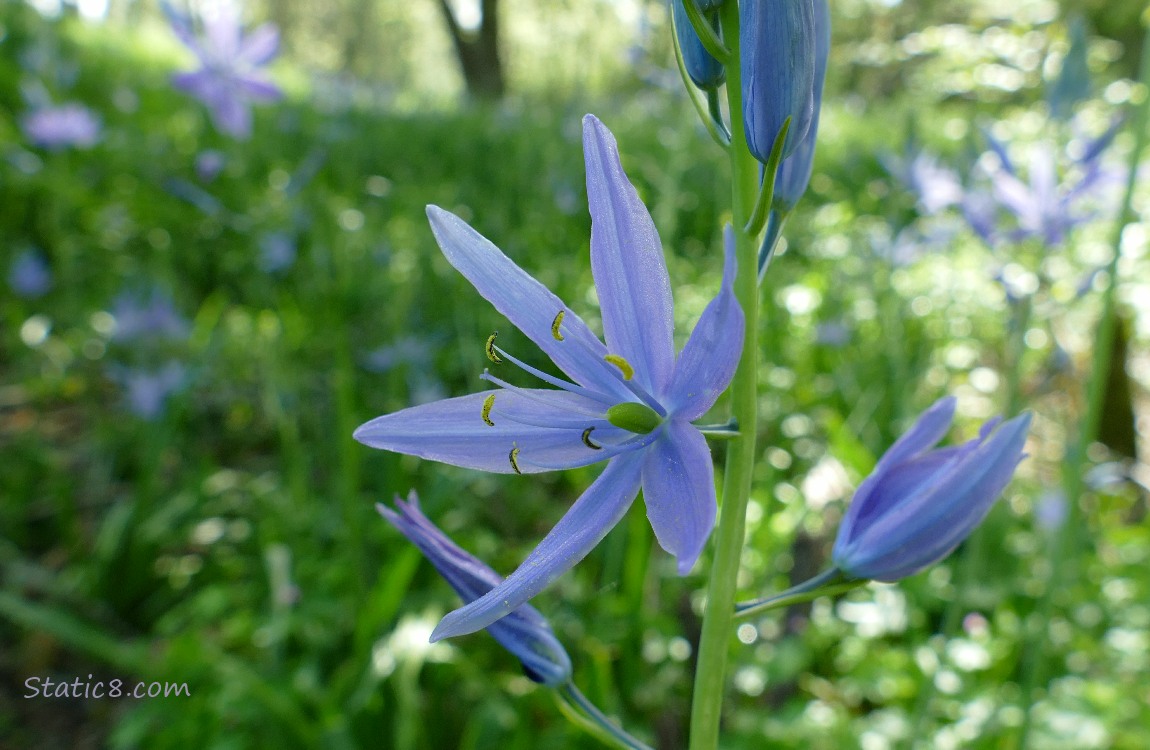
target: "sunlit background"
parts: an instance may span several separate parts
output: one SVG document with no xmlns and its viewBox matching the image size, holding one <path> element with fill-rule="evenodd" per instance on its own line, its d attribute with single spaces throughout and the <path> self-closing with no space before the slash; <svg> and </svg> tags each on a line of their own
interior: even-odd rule
<svg viewBox="0 0 1150 750">
<path fill-rule="evenodd" d="M 675 66 L 666 4 L 657 0 L 361 0 L 156 4 L 130 0 L 6 1 L 0 12 L 0 747 L 599 748 L 598 742 L 565 722 L 552 697 L 485 633 L 430 645 L 426 636 L 457 598 L 372 505 L 417 488 L 430 518 L 502 574 L 513 570 L 599 470 L 496 477 L 368 449 L 350 439 L 355 426 L 386 411 L 479 389 L 487 335 L 538 367 L 551 365 L 451 269 L 436 248 L 423 208 L 434 203 L 460 214 L 600 329 L 590 270 L 579 118 L 593 111 L 616 133 L 627 172 L 651 210 L 668 255 L 679 338 L 689 331 L 720 282 L 719 230 L 728 213 L 726 161 L 699 124 Z M 1082 490 L 1068 499 L 1062 474 L 1087 402 L 1087 383 L 1133 137 L 1121 115 L 1148 94 L 1134 79 L 1141 51 L 1140 0 L 916 2 L 833 0 L 833 43 L 814 173 L 765 284 L 760 353 L 762 433 L 739 585 L 752 598 L 821 571 L 851 492 L 915 415 L 945 392 L 959 396 L 958 442 L 1003 410 L 1036 412 L 1028 459 L 982 530 L 950 560 L 899 585 L 874 585 L 742 623 L 733 638 L 724 748 L 1015 748 L 1025 728 L 1031 749 L 1145 748 L 1150 716 L 1150 530 L 1146 519 L 1150 368 L 1150 195 L 1142 178 L 1120 243 L 1118 317 L 1098 439 L 1088 447 Z M 684 747 L 707 558 L 681 579 L 638 506 L 585 561 L 535 600 L 570 653 L 581 690 L 633 733 L 662 750 Z M 279 50 L 244 74 L 283 93 L 250 101 L 249 128 L 173 83 L 202 62 L 174 30 L 172 17 L 201 21 L 238 11 L 247 35 L 269 22 L 279 30 Z M 26 696 L 26 679 L 187 683 L 190 695 L 137 700 Z M 994 192 L 1008 163 L 1034 198 L 1045 188 L 1037 174 L 1054 169 L 1066 235 L 1045 237 Z M 1078 27 L 1087 72 L 1073 101 L 1055 96 Z"/>
</svg>

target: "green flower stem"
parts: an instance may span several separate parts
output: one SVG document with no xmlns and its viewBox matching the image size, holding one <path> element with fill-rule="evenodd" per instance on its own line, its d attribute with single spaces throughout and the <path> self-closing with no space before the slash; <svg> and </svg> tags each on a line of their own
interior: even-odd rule
<svg viewBox="0 0 1150 750">
<path fill-rule="evenodd" d="M 571 721 L 607 744 L 630 750 L 652 750 L 649 746 L 630 735 L 609 718 L 584 696 L 572 682 L 568 682 L 556 690 L 561 711 Z"/>
<path fill-rule="evenodd" d="M 868 583 L 866 579 L 852 579 L 845 577 L 842 572 L 834 567 L 810 579 L 785 590 L 777 594 L 747 602 L 736 604 L 735 618 L 740 619 L 781 607 L 805 602 L 822 596 L 843 593 Z"/>
<path fill-rule="evenodd" d="M 1010 320 L 1011 326 L 1004 359 L 1006 379 L 1004 393 L 1004 417 L 1008 419 L 1020 412 L 1022 408 L 1022 371 L 1026 348 L 1025 337 L 1030 325 L 1033 302 L 1033 295 L 1027 295 L 1010 303 Z"/>
<path fill-rule="evenodd" d="M 1135 141 L 1131 154 L 1122 205 L 1114 227 L 1112 256 L 1107 267 L 1108 284 L 1102 295 L 1102 308 L 1097 330 L 1087 393 L 1086 408 L 1076 438 L 1069 439 L 1062 466 L 1067 515 L 1058 533 L 1051 556 L 1052 564 L 1050 579 L 1040 604 L 1038 622 L 1044 624 L 1049 621 L 1055 593 L 1069 586 L 1067 564 L 1081 547 L 1085 523 L 1079 516 L 1081 510 L 1079 500 L 1083 490 L 1087 448 L 1096 440 L 1099 433 L 1111 358 L 1113 337 L 1116 324 L 1116 298 L 1122 235 L 1133 219 L 1132 202 L 1141 156 L 1147 144 L 1150 121 L 1150 96 L 1144 94 L 1134 113 L 1132 125 Z M 1032 705 L 1034 691 L 1043 678 L 1044 665 L 1048 662 L 1045 651 L 1046 641 L 1042 633 L 1032 629 L 1027 634 L 1023 656 L 1021 704 L 1025 713 L 1016 747 L 1026 749 L 1032 722 Z M 1143 86 L 1150 86 L 1150 15 L 1145 18 L 1144 40 L 1139 79 Z"/>
<path fill-rule="evenodd" d="M 743 231 L 752 211 L 759 187 L 759 166 L 747 149 L 742 112 L 739 49 L 732 43 L 727 64 L 727 91 L 731 125 L 732 224 L 735 230 L 738 268 L 734 291 L 746 318 L 742 356 L 730 388 L 731 409 L 742 434 L 729 441 L 721 504 L 700 638 L 693 697 L 689 746 L 691 750 L 714 750 L 718 743 L 727 661 L 732 639 L 736 579 L 744 543 L 745 513 L 750 491 L 756 449 L 757 415 L 758 282 L 756 238 Z M 739 39 L 739 16 L 737 3 L 727 2 L 719 13 L 724 39 Z"/>
</svg>

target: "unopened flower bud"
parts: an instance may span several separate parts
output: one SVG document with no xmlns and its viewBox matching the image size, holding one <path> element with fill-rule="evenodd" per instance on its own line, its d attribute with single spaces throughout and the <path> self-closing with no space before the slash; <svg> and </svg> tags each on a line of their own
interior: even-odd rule
<svg viewBox="0 0 1150 750">
<path fill-rule="evenodd" d="M 791 155 L 807 135 L 814 115 L 814 101 L 816 45 L 814 0 L 744 0 L 740 4 L 740 46 L 744 125 L 749 151 L 765 164 L 784 124 L 790 117 L 790 124 L 783 150 L 783 157 Z"/>
</svg>

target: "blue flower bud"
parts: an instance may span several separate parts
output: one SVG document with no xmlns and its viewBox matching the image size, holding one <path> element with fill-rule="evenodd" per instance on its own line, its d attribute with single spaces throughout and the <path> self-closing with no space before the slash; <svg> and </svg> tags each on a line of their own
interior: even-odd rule
<svg viewBox="0 0 1150 750">
<path fill-rule="evenodd" d="M 883 456 L 870 476 L 859 487 L 841 525 L 831 556 L 836 568 L 852 578 L 891 582 L 909 576 L 943 559 L 975 529 L 1004 490 L 1021 458 L 1032 415 L 1026 413 L 1000 425 L 998 418 L 985 424 L 977 437 L 963 445 L 937 449 L 933 448 L 949 429 L 956 401 L 951 397 L 936 402 Z"/>
<path fill-rule="evenodd" d="M 814 48 L 815 60 L 812 116 L 806 137 L 801 140 L 790 155 L 781 162 L 777 175 L 771 208 L 784 214 L 792 210 L 808 187 L 812 171 L 814 154 L 830 46 L 830 13 L 828 0 L 814 0 Z"/>
<path fill-rule="evenodd" d="M 740 4 L 740 47 L 744 126 L 749 149 L 756 158 L 766 163 L 783 124 L 790 117 L 791 122 L 783 152 L 784 157 L 791 155 L 808 133 L 814 114 L 814 100 L 816 44 L 814 0 L 744 0 Z"/>
<path fill-rule="evenodd" d="M 693 83 L 702 90 L 715 89 L 724 82 L 726 73 L 725 67 L 706 50 L 689 19 L 684 6 L 685 0 L 671 0 L 675 32 L 677 36 L 685 67 Z M 699 2 L 709 23 L 718 31 L 717 14 L 706 10 L 707 6 L 719 4 L 717 3 Z"/>
<path fill-rule="evenodd" d="M 397 497 L 394 511 L 381 504 L 376 505 L 378 512 L 419 548 L 465 603 L 473 602 L 504 580 L 485 564 L 459 547 L 421 512 L 416 494 L 412 490 L 406 503 Z M 486 628 L 497 641 L 520 660 L 527 677 L 552 688 L 570 681 L 572 667 L 569 657 L 543 616 L 532 606 L 523 604 L 506 616 L 493 623 Z"/>
</svg>

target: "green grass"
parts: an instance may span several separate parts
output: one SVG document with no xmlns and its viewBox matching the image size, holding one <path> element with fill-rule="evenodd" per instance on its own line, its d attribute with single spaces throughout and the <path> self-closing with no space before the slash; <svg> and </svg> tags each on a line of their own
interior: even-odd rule
<svg viewBox="0 0 1150 750">
<path fill-rule="evenodd" d="M 169 88 L 166 70 L 8 6 L 0 67 L 0 258 L 34 245 L 50 259 L 56 284 L 42 299 L 0 298 L 0 743 L 16 746 L 211 747 L 592 748 L 598 744 L 565 723 L 548 693 L 520 675 L 516 661 L 483 633 L 429 648 L 423 641 L 437 618 L 456 604 L 451 591 L 371 506 L 415 487 L 430 518 L 498 570 L 510 572 L 595 475 L 595 469 L 527 477 L 494 477 L 365 449 L 349 437 L 359 422 L 410 404 L 420 387 L 458 396 L 478 388 L 488 333 L 534 365 L 549 366 L 440 256 L 423 215 L 428 202 L 460 213 L 595 325 L 578 121 L 584 109 L 520 106 L 422 114 L 316 111 L 300 100 L 257 111 L 256 137 L 240 145 L 217 136 L 200 107 Z M 1150 538 L 1142 499 L 1125 487 L 1083 497 L 1090 542 L 1071 585 L 1056 592 L 1052 620 L 1033 622 L 1053 542 L 1032 520 L 1033 504 L 1056 483 L 1065 419 L 1076 411 L 1077 376 L 1054 372 L 1051 387 L 1027 399 L 1040 414 L 1033 454 L 990 522 L 979 576 L 959 631 L 940 636 L 957 564 L 946 563 L 897 587 L 874 586 L 763 618 L 736 640 L 725 747 L 837 748 L 894 746 L 916 733 L 922 747 L 1001 747 L 1019 722 L 1019 657 L 1026 627 L 1036 627 L 1051 644 L 1034 739 L 1041 748 L 1140 747 L 1150 715 L 1146 684 Z M 967 438 L 1002 395 L 981 376 L 1001 371 L 1006 309 L 985 253 L 969 236 L 906 267 L 891 269 L 870 252 L 866 231 L 906 217 L 875 157 L 875 134 L 889 119 L 832 106 L 813 191 L 789 226 L 790 250 L 774 263 L 764 295 L 762 433 L 742 585 L 748 597 L 781 588 L 823 566 L 849 491 L 914 415 L 943 391 L 959 392 L 966 410 L 958 435 Z M 638 507 L 585 561 L 536 600 L 573 656 L 576 681 L 593 701 L 660 748 L 683 747 L 704 566 L 678 579 Z M 652 210 L 668 253 L 682 335 L 718 285 L 723 166 L 683 100 L 651 98 L 596 108 L 620 141 L 626 168 Z M 105 139 L 89 152 L 42 153 L 22 145 L 19 52 L 49 38 L 80 68 L 74 85 L 52 92 L 90 105 L 104 117 Z M 189 339 L 158 350 L 110 341 L 102 314 L 122 290 L 165 289 L 193 326 Z M 24 699 L 23 680 L 30 675 L 188 682 L 191 697 L 118 702 Z M 171 356 L 187 363 L 192 379 L 153 423 L 127 413 L 111 363 L 155 363 Z M 287 232 L 299 248 L 295 265 L 278 275 L 259 271 L 259 241 L 269 232 Z M 428 345 L 424 354 L 381 373 L 365 367 L 371 352 L 407 339 Z M 192 160 L 205 147 L 223 151 L 228 166 L 210 185 L 196 178 Z M 1025 381 L 1032 390 L 1047 376 L 1048 345 L 1030 351 Z M 842 347 L 814 343 L 822 323 L 842 323 L 852 334 Z M 1052 312 L 1053 327 L 1090 319 L 1088 302 Z M 51 330 L 31 346 L 20 335 L 34 315 Z M 210 212 L 181 197 L 194 188 L 212 199 Z M 768 525 L 754 519 L 767 503 L 777 506 Z"/>
</svg>

